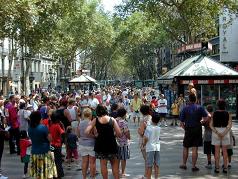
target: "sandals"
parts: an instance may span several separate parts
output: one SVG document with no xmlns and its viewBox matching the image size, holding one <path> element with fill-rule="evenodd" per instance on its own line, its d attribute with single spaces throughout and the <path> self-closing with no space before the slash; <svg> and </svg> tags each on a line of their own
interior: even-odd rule
<svg viewBox="0 0 238 179">
<path fill-rule="evenodd" d="M 185 165 L 180 165 L 179 168 L 185 170 L 187 169 L 187 166 Z"/>
</svg>

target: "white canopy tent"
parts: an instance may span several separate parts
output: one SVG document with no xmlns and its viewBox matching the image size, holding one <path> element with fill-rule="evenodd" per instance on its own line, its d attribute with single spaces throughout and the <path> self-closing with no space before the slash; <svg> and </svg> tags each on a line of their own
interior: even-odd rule
<svg viewBox="0 0 238 179">
<path fill-rule="evenodd" d="M 69 83 L 96 83 L 96 80 L 89 76 L 85 74 L 82 74 L 82 75 L 69 81 Z"/>
</svg>

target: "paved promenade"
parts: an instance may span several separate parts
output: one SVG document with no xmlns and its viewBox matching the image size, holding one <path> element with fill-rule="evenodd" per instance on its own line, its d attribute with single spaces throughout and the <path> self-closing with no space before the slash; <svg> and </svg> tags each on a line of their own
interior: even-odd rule
<svg viewBox="0 0 238 179">
<path fill-rule="evenodd" d="M 203 149 L 200 147 L 199 152 L 198 166 L 200 169 L 200 171 L 195 173 L 191 171 L 191 154 L 188 161 L 188 168 L 185 172 L 178 167 L 181 161 L 182 157 L 182 148 L 183 130 L 179 127 L 163 127 L 161 131 L 161 155 L 160 178 L 163 179 L 175 179 L 186 178 L 190 179 L 194 178 L 199 179 L 208 178 L 206 179 L 221 178 L 238 178 L 238 147 L 234 146 L 234 153 L 232 161 L 232 167 L 228 174 L 226 175 L 222 173 L 218 174 L 214 174 L 213 169 L 211 170 L 205 168 L 206 160 L 206 155 L 203 154 Z M 131 149 L 131 158 L 127 164 L 127 174 L 129 174 L 128 179 L 138 179 L 142 177 L 143 173 L 144 165 L 141 153 L 139 152 L 138 143 L 137 127 L 134 126 L 134 124 L 130 124 L 131 134 L 132 134 Z M 20 161 L 19 156 L 9 154 L 8 146 L 6 143 L 2 164 L 3 174 L 11 179 L 20 179 L 23 174 L 23 165 Z M 81 179 L 81 171 L 78 171 L 74 168 L 67 170 L 65 166 L 65 179 Z M 233 122 L 233 130 L 236 138 L 238 144 L 238 123 Z M 97 162 L 97 170 L 100 171 L 99 162 Z M 102 179 L 101 175 L 98 175 L 97 178 Z"/>
</svg>

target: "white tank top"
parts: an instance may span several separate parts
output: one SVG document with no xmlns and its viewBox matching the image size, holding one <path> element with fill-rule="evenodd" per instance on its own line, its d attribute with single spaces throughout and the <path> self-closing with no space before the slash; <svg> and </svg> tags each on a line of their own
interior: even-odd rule
<svg viewBox="0 0 238 179">
<path fill-rule="evenodd" d="M 72 121 L 76 120 L 77 118 L 77 114 L 75 109 L 78 107 L 74 106 L 71 108 L 67 107 L 69 108 L 67 108 L 69 111 Z"/>
</svg>

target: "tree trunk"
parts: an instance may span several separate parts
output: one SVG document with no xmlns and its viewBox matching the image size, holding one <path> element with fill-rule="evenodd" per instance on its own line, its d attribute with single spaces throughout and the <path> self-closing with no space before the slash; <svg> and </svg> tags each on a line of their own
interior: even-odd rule
<svg viewBox="0 0 238 179">
<path fill-rule="evenodd" d="M 11 71 L 13 63 L 14 57 L 15 59 L 15 55 L 14 40 L 12 36 L 11 43 L 11 52 L 9 58 L 10 56 L 9 61 L 9 66 L 7 76 L 6 86 L 7 88 L 7 93 L 9 93 L 10 89 L 10 84 L 9 84 L 11 77 Z"/>
<path fill-rule="evenodd" d="M 29 95 L 31 90 L 30 89 L 30 79 L 29 81 L 30 68 L 32 63 L 31 56 L 30 58 L 26 60 L 26 65 L 24 79 L 25 88 L 24 86 L 25 91 L 25 95 Z"/>
</svg>

